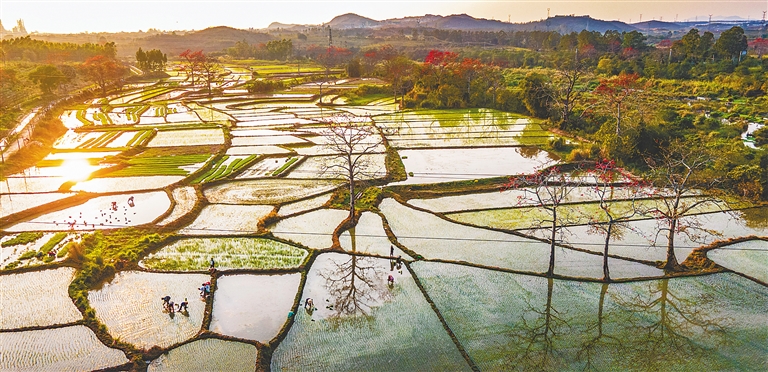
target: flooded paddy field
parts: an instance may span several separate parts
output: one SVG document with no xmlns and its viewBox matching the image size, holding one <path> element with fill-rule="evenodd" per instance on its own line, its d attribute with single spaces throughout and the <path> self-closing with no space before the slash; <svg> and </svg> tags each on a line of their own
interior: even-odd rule
<svg viewBox="0 0 768 372">
<path fill-rule="evenodd" d="M 213 314 L 210 330 L 220 334 L 267 343 L 276 336 L 282 327 L 288 320 L 287 315 L 292 309 L 301 278 L 301 273 L 282 275 L 235 275 L 221 277 L 217 283 L 217 289 L 214 301 Z"/>
<path fill-rule="evenodd" d="M 170 208 L 170 200 L 165 192 L 161 191 L 144 193 L 130 194 L 124 197 L 108 196 L 98 196 L 76 206 L 45 214 L 36 218 L 10 226 L 5 230 L 11 232 L 45 230 L 52 231 L 114 229 L 145 224 L 155 220 Z"/>
<path fill-rule="evenodd" d="M 768 306 L 768 208 L 740 200 L 700 207 L 678 221 L 691 229 L 675 235 L 673 251 L 682 266 L 673 271 L 662 269 L 668 242 L 659 220 L 637 215 L 609 242 L 608 259 L 603 258 L 605 236 L 588 223 L 600 222 L 598 196 L 588 176 L 568 175 L 568 180 L 582 184 L 569 194 L 559 218 L 567 225 L 556 237 L 553 258 L 547 224 L 548 212 L 527 197 L 534 189 L 502 187 L 500 180 L 565 162 L 547 149 L 555 135 L 536 119 L 489 109 L 404 110 L 390 94 L 357 98 L 346 94 L 362 84 L 383 85 L 379 80 L 340 79 L 323 85 L 337 90 L 320 96 L 318 83 L 311 82 L 273 93 L 249 94 L 241 84 L 252 78 L 251 71 L 285 82 L 324 71 L 321 66 L 292 66 L 259 63 L 229 66 L 212 96 L 180 70 L 169 70 L 171 77 L 106 97 L 111 110 L 98 98 L 68 106 L 61 118 L 68 130 L 36 166 L 0 180 L 0 370 L 94 370 L 108 368 L 156 371 L 351 370 L 488 371 L 507 370 L 767 370 L 768 343 L 765 310 Z M 358 126 L 375 126 L 370 142 L 386 140 L 363 156 L 367 164 L 355 177 L 356 214 L 349 220 L 348 179 L 327 169 L 346 165 L 329 145 L 327 121 L 342 115 Z M 627 187 L 635 178 L 622 174 L 612 191 L 614 211 L 630 211 L 631 198 L 647 209 L 663 197 L 663 191 Z M 686 194 L 685 202 L 695 202 L 709 193 L 705 189 Z M 163 308 L 164 295 L 178 305 L 173 314 Z M 199 288 L 210 282 L 211 297 L 203 301 Z M 187 311 L 177 308 L 186 299 Z"/>
<path fill-rule="evenodd" d="M 191 342 L 170 350 L 151 362 L 147 367 L 147 371 L 154 372 L 179 371 L 214 371 L 218 370 L 225 371 L 254 371 L 256 367 L 256 361 L 258 354 L 257 348 L 252 345 L 240 342 L 228 341 L 212 338 L 208 338 Z"/>
<path fill-rule="evenodd" d="M 97 318 L 106 325 L 113 336 L 142 348 L 148 349 L 155 345 L 166 347 L 190 339 L 201 329 L 205 303 L 200 300 L 198 288 L 204 283 L 210 281 L 210 276 L 199 274 L 168 274 L 127 271 L 118 274 L 115 278 L 100 289 L 89 293 L 88 299 L 95 310 Z M 189 303 L 187 312 L 168 313 L 164 311 L 162 297 L 169 296 L 177 304 L 187 298 Z"/>
<path fill-rule="evenodd" d="M 761 311 L 767 304 L 765 287 L 731 274 L 717 274 L 698 277 L 664 279 L 644 282 L 608 284 L 562 281 L 444 264 L 420 262 L 413 264 L 414 270 L 458 339 L 481 370 L 501 370 L 510 365 L 537 365 L 556 370 L 581 370 L 588 366 L 602 370 L 696 370 L 704 368 L 718 370 L 756 370 L 765 366 L 766 340 L 768 329 Z M 754 300 L 743 303 L 737 299 L 754 296 Z M 681 352 L 696 358 L 679 358 Z"/>
<path fill-rule="evenodd" d="M 48 326 L 60 324 L 71 323 L 83 318 L 68 296 L 68 287 L 74 275 L 75 269 L 65 267 L 56 269 L 0 276 L 0 287 L 4 288 L 0 293 L 0 309 L 3 315 L 0 319 L 0 329 L 6 330 L 19 328 Z"/>
<path fill-rule="evenodd" d="M 81 325 L 68 327 L 17 332 L 9 332 L 0 334 L 0 352 L 3 356 L 0 360 L 0 370 L 11 371 L 38 371 L 42 370 L 59 371 L 72 371 L 95 370 L 119 366 L 129 362 L 122 351 L 104 346 L 96 337 L 90 329 Z"/>
</svg>

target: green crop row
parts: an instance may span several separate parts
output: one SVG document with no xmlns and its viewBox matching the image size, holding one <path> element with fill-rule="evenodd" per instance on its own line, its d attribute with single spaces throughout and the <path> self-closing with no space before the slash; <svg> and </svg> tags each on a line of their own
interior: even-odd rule
<svg viewBox="0 0 768 372">
<path fill-rule="evenodd" d="M 277 176 L 284 172 L 287 169 L 296 162 L 300 158 L 296 157 L 291 157 L 293 158 L 289 158 L 287 162 L 282 166 L 273 172 L 272 171 L 272 176 Z"/>
<path fill-rule="evenodd" d="M 116 171 L 109 174 L 110 177 L 127 176 L 174 175 L 185 176 L 190 173 L 186 170 L 179 167 L 204 162 L 208 159 L 209 155 L 203 155 L 197 154 L 195 155 L 184 155 L 174 156 L 135 158 L 128 160 L 128 167 Z"/>
<path fill-rule="evenodd" d="M 18 245 L 25 245 L 29 243 L 34 242 L 41 238 L 44 234 L 40 232 L 23 232 L 11 239 L 0 244 L 1 247 L 8 247 Z"/>
<path fill-rule="evenodd" d="M 140 146 L 146 143 L 146 142 L 149 137 L 153 132 L 152 130 L 143 130 L 145 131 L 140 131 L 127 143 L 127 147 Z"/>
<path fill-rule="evenodd" d="M 76 114 L 76 118 L 85 125 L 88 126 L 92 126 L 94 123 L 89 120 L 85 117 L 86 112 L 85 109 L 79 109 Z"/>
<path fill-rule="evenodd" d="M 137 122 L 140 120 L 140 116 L 144 114 L 149 108 L 149 106 L 145 105 L 139 105 L 137 106 L 130 107 L 125 110 L 125 112 L 128 119 L 128 120 L 132 121 Z"/>
<path fill-rule="evenodd" d="M 47 255 L 53 248 L 66 238 L 68 234 L 64 232 L 57 233 L 47 242 L 39 249 L 39 253 L 43 255 Z"/>
<path fill-rule="evenodd" d="M 94 119 L 100 121 L 102 125 L 109 125 L 113 124 L 112 120 L 111 119 L 108 115 L 103 112 L 100 111 L 94 114 Z"/>
<path fill-rule="evenodd" d="M 178 155 L 159 157 L 135 157 L 128 160 L 128 164 L 133 165 L 172 165 L 177 166 L 182 165 L 186 165 L 204 162 L 211 156 L 207 154 L 191 154 L 187 155 Z"/>
<path fill-rule="evenodd" d="M 123 132 L 115 131 L 109 131 L 111 132 L 106 132 L 100 136 L 96 138 L 92 138 L 88 140 L 77 146 L 78 149 L 95 148 L 99 148 L 103 147 L 110 142 L 120 135 Z"/>
<path fill-rule="evenodd" d="M 210 182 L 224 178 L 235 172 L 236 172 L 251 164 L 259 156 L 255 155 L 251 155 L 245 158 L 233 160 L 230 164 L 224 165 L 224 164 L 230 157 L 226 155 L 214 163 L 210 170 L 196 178 L 192 183 L 197 183 Z"/>
</svg>

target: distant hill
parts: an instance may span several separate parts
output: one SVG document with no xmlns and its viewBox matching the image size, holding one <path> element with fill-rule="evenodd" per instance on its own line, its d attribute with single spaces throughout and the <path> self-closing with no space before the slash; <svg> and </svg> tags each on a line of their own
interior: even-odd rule
<svg viewBox="0 0 768 372">
<path fill-rule="evenodd" d="M 594 19 L 588 16 L 556 16 L 548 19 L 525 23 L 512 23 L 473 17 L 466 14 L 451 15 L 447 16 L 431 15 L 388 19 L 379 21 L 351 13 L 334 17 L 330 22 L 323 24 L 339 29 L 370 28 L 400 28 L 404 27 L 417 28 L 428 28 L 475 31 L 543 31 L 550 30 L 562 33 L 578 32 L 585 30 L 604 32 L 608 30 L 615 30 L 620 32 L 638 30 L 634 26 L 618 21 L 606 21 Z M 305 25 L 290 25 L 278 23 L 273 23 L 267 28 L 271 30 L 276 28 L 289 29 L 298 29 L 317 26 Z"/>
<path fill-rule="evenodd" d="M 352 13 L 349 13 L 335 17 L 326 24 L 333 28 L 342 29 L 367 28 L 376 27 L 380 25 L 381 22 L 365 17 Z"/>
<path fill-rule="evenodd" d="M 267 30 L 275 30 L 279 29 L 286 30 L 299 30 L 307 28 L 307 26 L 306 25 L 296 24 L 285 24 L 278 22 L 272 22 L 267 28 Z"/>
<path fill-rule="evenodd" d="M 541 31 L 557 31 L 562 34 L 574 32 L 581 32 L 582 30 L 604 32 L 609 30 L 613 30 L 621 32 L 628 32 L 635 31 L 638 29 L 621 21 L 607 21 L 595 19 L 588 16 L 562 16 L 558 15 L 544 20 L 520 24 L 515 24 L 514 31 L 532 31 L 536 30 Z"/>
<path fill-rule="evenodd" d="M 206 29 L 181 35 L 175 34 L 161 34 L 150 36 L 144 39 L 137 40 L 136 43 L 145 50 L 154 49 L 159 49 L 169 55 L 177 55 L 187 49 L 198 50 L 202 50 L 205 52 L 218 52 L 224 49 L 232 46 L 239 41 L 244 41 L 250 44 L 264 43 L 273 39 L 267 34 L 221 26 Z"/>
<path fill-rule="evenodd" d="M 676 31 L 690 28 L 687 25 L 678 23 L 652 20 L 651 21 L 639 22 L 631 25 L 641 31 L 654 30 L 660 31 L 663 30 Z"/>
</svg>

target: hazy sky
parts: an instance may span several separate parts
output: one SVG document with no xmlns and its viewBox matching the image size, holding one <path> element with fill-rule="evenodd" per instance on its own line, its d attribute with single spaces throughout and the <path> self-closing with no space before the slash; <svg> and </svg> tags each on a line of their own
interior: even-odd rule
<svg viewBox="0 0 768 372">
<path fill-rule="evenodd" d="M 684 0 L 552 0 L 548 1 L 518 0 L 481 1 L 475 0 L 453 1 L 410 1 L 388 0 L 324 1 L 283 1 L 245 0 L 241 1 L 149 0 L 93 0 L 89 1 L 65 0 L 0 0 L 0 20 L 5 28 L 10 29 L 17 19 L 23 19 L 28 31 L 60 33 L 136 31 L 151 28 L 166 30 L 189 30 L 224 25 L 239 28 L 264 28 L 272 22 L 318 24 L 329 21 L 335 16 L 350 12 L 378 20 L 389 18 L 430 14 L 448 15 L 465 13 L 475 17 L 517 22 L 524 22 L 546 18 L 548 7 L 552 16 L 569 14 L 588 15 L 599 19 L 638 22 L 642 13 L 642 20 L 659 19 L 666 21 L 704 19 L 711 13 L 714 19 L 731 16 L 753 19 L 762 19 L 764 11 L 768 10 L 768 0 L 706 0 L 702 1 Z"/>
</svg>

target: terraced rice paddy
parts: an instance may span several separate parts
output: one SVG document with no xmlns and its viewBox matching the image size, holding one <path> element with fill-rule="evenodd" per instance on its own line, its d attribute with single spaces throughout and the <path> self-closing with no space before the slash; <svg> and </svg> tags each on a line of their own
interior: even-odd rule
<svg viewBox="0 0 768 372">
<path fill-rule="evenodd" d="M 38 371 L 42 370 L 59 371 L 70 371 L 95 370 L 118 366 L 129 362 L 122 351 L 108 348 L 99 341 L 90 329 L 81 325 L 68 327 L 18 332 L 1 333 L 0 352 L 3 356 L 0 360 L 0 370 L 11 371 Z"/>
<path fill-rule="evenodd" d="M 550 155 L 544 152 L 533 155 L 523 155 L 521 148 L 463 148 L 456 149 L 399 150 L 399 153 L 408 175 L 408 179 L 397 184 L 423 184 L 497 177 L 508 175 L 533 173 L 537 168 L 553 161 Z"/>
<path fill-rule="evenodd" d="M 210 276 L 199 274 L 167 274 L 127 271 L 117 274 L 115 278 L 98 290 L 89 292 L 88 299 L 95 310 L 97 318 L 106 325 L 113 336 L 142 348 L 148 349 L 155 345 L 166 347 L 192 338 L 201 328 L 205 304 L 201 300 L 197 289 L 204 282 L 210 281 Z M 178 304 L 185 298 L 189 299 L 189 311 L 170 314 L 164 311 L 162 297 L 169 295 L 173 301 Z"/>
<path fill-rule="evenodd" d="M 180 187 L 173 189 L 172 194 L 173 199 L 175 202 L 172 212 L 166 217 L 157 224 L 163 226 L 176 221 L 181 217 L 192 211 L 198 200 L 197 194 L 194 188 L 187 186 L 183 187 Z"/>
<path fill-rule="evenodd" d="M 0 182 L 0 194 L 40 193 L 57 192 L 62 184 L 69 180 L 64 177 L 30 177 L 18 175 L 19 176 L 10 176 L 1 181 Z"/>
<path fill-rule="evenodd" d="M 326 209 L 321 209 L 281 220 L 275 226 L 268 228 L 275 236 L 295 242 L 307 247 L 318 249 L 329 248 L 332 244 L 332 235 L 334 231 L 339 225 L 349 214 L 347 211 Z"/>
<path fill-rule="evenodd" d="M 707 257 L 716 263 L 729 269 L 761 281 L 768 284 L 768 241 L 764 240 L 750 240 L 743 242 L 729 245 L 707 252 Z"/>
<path fill-rule="evenodd" d="M 13 225 L 4 230 L 14 232 L 44 230 L 54 231 L 112 229 L 141 225 L 152 222 L 167 211 L 171 204 L 167 194 L 162 191 L 133 194 L 127 197 L 119 199 L 115 196 L 102 196 L 91 199 L 82 204 L 57 211 L 48 213 L 30 220 Z M 127 201 L 129 197 L 133 197 L 133 205 Z"/>
<path fill-rule="evenodd" d="M 327 179 L 344 179 L 344 171 L 340 167 L 345 164 L 345 160 L 337 157 L 329 156 L 314 156 L 305 158 L 306 160 L 291 170 L 286 177 L 300 179 L 318 178 Z M 385 154 L 370 154 L 368 155 L 362 155 L 359 159 L 360 164 L 365 164 L 366 171 L 361 173 L 359 177 L 360 180 L 380 179 L 386 176 Z"/>
<path fill-rule="evenodd" d="M 555 135 L 544 130 L 537 124 L 531 123 L 529 119 L 512 114 L 488 109 L 464 109 L 462 110 L 433 110 L 413 111 L 382 116 L 375 119 L 376 123 L 387 133 L 392 145 L 398 148 L 469 147 L 535 145 L 542 145 Z"/>
<path fill-rule="evenodd" d="M 213 332 L 225 335 L 267 343 L 276 336 L 282 327 L 288 321 L 287 315 L 292 309 L 301 278 L 299 273 L 282 275 L 233 275 L 220 278 L 217 283 L 217 289 L 214 301 L 213 316 L 210 328 Z"/>
<path fill-rule="evenodd" d="M 510 175 L 526 174 L 561 160 L 544 150 L 553 135 L 534 119 L 489 109 L 403 110 L 391 95 L 347 95 L 362 84 L 385 85 L 379 79 L 343 79 L 322 85 L 336 90 L 321 97 L 318 83 L 304 83 L 281 93 L 249 94 L 242 84 L 257 70 L 262 77 L 287 82 L 320 75 L 325 69 L 314 65 L 276 65 L 250 61 L 228 64 L 214 95 L 202 91 L 177 64 L 169 66 L 170 79 L 128 86 L 122 93 L 66 107 L 60 119 L 69 130 L 56 142 L 53 150 L 34 166 L 0 181 L 0 370 L 142 370 L 146 361 L 149 371 L 270 370 L 390 371 L 532 370 L 766 370 L 768 285 L 765 244 L 768 239 L 768 209 L 732 198 L 731 203 L 697 209 L 681 223 L 710 231 L 698 236 L 677 233 L 674 252 L 684 266 L 680 272 L 663 272 L 667 240 L 656 221 L 638 213 L 624 232 L 611 238 L 607 263 L 611 280 L 604 280 L 602 251 L 605 237 L 584 223 L 600 215 L 592 177 L 568 176 L 584 185 L 571 191 L 559 217 L 567 226 L 555 239 L 553 278 L 546 277 L 550 261 L 550 230 L 535 229 L 548 215 L 520 189 L 497 191 L 487 188 Z M 360 175 L 357 225 L 348 227 L 344 178 L 322 170 L 333 163 L 324 121 L 338 115 L 378 128 L 370 142 L 381 143 Z M 630 209 L 627 200 L 640 195 L 639 205 L 651 206 L 664 190 L 634 190 L 616 184 L 613 211 Z M 408 179 L 388 185 L 387 169 L 399 171 L 396 157 L 385 165 L 385 154 L 400 155 Z M 165 313 L 161 297 L 168 295 L 174 302 L 189 301 L 188 312 Z M 198 287 L 211 280 L 213 294 L 207 303 L 199 298 Z M 695 248 L 735 237 L 739 243 L 723 242 L 707 247 L 706 255 L 690 255 Z M 683 202 L 695 201 L 708 190 L 692 191 Z M 628 176 L 615 180 L 626 184 L 640 177 Z M 207 271 L 213 258 L 216 271 Z"/>
<path fill-rule="evenodd" d="M 580 370 L 588 366 L 602 370 L 694 370 L 711 368 L 721 370 L 762 368 L 766 344 L 754 340 L 765 340 L 768 335 L 768 325 L 754 323 L 767 303 L 764 296 L 766 288 L 734 275 L 724 274 L 629 283 L 606 284 L 564 281 L 483 270 L 464 266 L 420 262 L 413 264 L 413 269 L 458 339 L 481 370 L 500 370 L 512 365 L 537 365 L 556 370 Z M 758 300 L 742 305 L 737 299 L 759 293 Z M 680 353 L 697 356 L 693 358 L 679 358 Z"/>
<path fill-rule="evenodd" d="M 1 218 L 33 208 L 73 196 L 73 193 L 39 193 L 35 194 L 10 194 L 0 195 L 0 218 Z"/>
<path fill-rule="evenodd" d="M 521 208 L 496 209 L 454 213 L 446 213 L 446 217 L 452 220 L 472 225 L 489 227 L 498 229 L 513 230 L 524 229 L 539 225 L 543 227 L 551 226 L 551 213 L 541 207 L 523 207 Z M 599 203 L 575 203 L 559 206 L 558 217 L 558 225 L 584 225 L 598 222 L 607 223 L 608 219 L 600 208 Z M 647 219 L 653 217 L 649 214 L 645 214 L 641 211 L 652 210 L 661 204 L 660 200 L 647 199 L 649 200 L 621 201 L 611 202 L 610 207 L 614 217 L 625 217 L 634 220 Z M 719 212 L 723 206 L 712 203 L 713 204 L 702 204 L 691 210 L 689 214 L 697 214 L 711 212 Z M 684 199 L 682 203 L 693 203 L 701 199 L 694 198 Z M 530 198 L 525 204 L 532 204 L 536 202 L 536 197 L 525 196 Z"/>
<path fill-rule="evenodd" d="M 179 233 L 183 235 L 239 235 L 256 233 L 258 222 L 274 209 L 272 206 L 259 205 L 241 205 L 211 204 L 204 207 L 196 219 L 189 225 L 180 230 Z"/>
<path fill-rule="evenodd" d="M 159 131 L 156 135 L 147 145 L 149 147 L 164 147 L 187 146 L 214 145 L 222 145 L 225 143 L 224 132 L 220 129 L 193 129 L 178 131 Z"/>
<path fill-rule="evenodd" d="M 256 369 L 257 350 L 255 346 L 249 344 L 212 338 L 208 338 L 191 342 L 173 349 L 154 360 L 147 366 L 147 371 L 154 372 L 179 371 L 252 371 Z"/>
<path fill-rule="evenodd" d="M 383 368 L 389 370 L 470 370 L 468 366 L 442 327 L 437 317 L 423 297 L 407 270 L 397 276 L 393 287 L 389 288 L 385 282 L 389 267 L 389 260 L 348 256 L 339 254 L 325 254 L 319 257 L 308 274 L 307 282 L 301 299 L 312 298 L 317 309 L 311 314 L 303 308 L 298 309 L 295 321 L 287 335 L 274 352 L 271 367 L 274 371 L 305 369 L 324 369 L 344 371 L 375 370 Z M 333 284 L 333 280 L 349 275 L 348 271 L 363 275 L 375 285 L 356 284 L 353 292 L 342 291 L 343 282 Z M 353 311 L 359 307 L 365 314 Z M 328 309 L 328 305 L 334 305 L 332 310 Z"/>
<path fill-rule="evenodd" d="M 0 276 L 0 302 L 0 311 L 3 315 L 0 319 L 0 330 L 15 329 L 30 327 L 39 327 L 71 323 L 83 318 L 68 296 L 68 287 L 74 275 L 74 268 L 60 268 L 56 269 Z M 0 348 L 5 341 L 4 333 L 1 337 Z"/>
<path fill-rule="evenodd" d="M 381 217 L 372 212 L 364 212 L 361 216 L 356 226 L 352 229 L 348 230 L 341 234 L 339 238 L 341 247 L 346 251 L 353 252 L 364 253 L 381 256 L 390 256 L 390 248 L 392 244 L 386 235 Z M 408 255 L 403 253 L 400 249 L 395 247 L 393 257 L 401 256 L 405 259 L 411 259 Z"/>
<path fill-rule="evenodd" d="M 713 213 L 682 218 L 681 224 L 700 224 L 701 230 L 690 231 L 690 235 L 682 232 L 675 234 L 675 250 L 678 260 L 682 261 L 697 247 L 709 244 L 717 240 L 723 240 L 743 236 L 768 236 L 768 228 L 751 228 L 744 225 L 737 220 L 725 213 Z M 613 238 L 609 253 L 634 259 L 655 260 L 664 260 L 666 256 L 667 237 L 664 233 L 657 236 L 654 232 L 658 227 L 658 221 L 653 220 L 629 221 L 628 228 L 622 236 Z M 577 226 L 568 228 L 569 235 L 576 237 L 565 242 L 576 247 L 596 252 L 601 252 L 604 242 L 604 236 L 587 232 L 589 228 L 585 226 Z M 541 236 L 547 235 L 542 230 L 537 231 L 520 231 L 526 234 Z"/>
<path fill-rule="evenodd" d="M 501 268 L 522 272 L 546 273 L 550 254 L 550 244 L 514 235 L 460 225 L 449 222 L 427 213 L 410 209 L 390 199 L 385 199 L 380 206 L 399 242 L 417 254 L 429 259 L 438 259 L 472 263 L 478 265 Z M 555 273 L 571 277 L 602 278 L 602 260 L 601 256 L 556 247 Z M 664 274 L 654 267 L 623 260 L 610 260 L 609 266 L 615 270 L 611 274 L 613 278 L 628 277 L 659 276 Z"/>
<path fill-rule="evenodd" d="M 78 183 L 70 188 L 71 191 L 81 191 L 95 193 L 128 192 L 133 191 L 161 189 L 183 180 L 184 176 L 125 176 L 121 177 L 97 178 Z"/>
<path fill-rule="evenodd" d="M 263 180 L 245 180 L 225 183 L 208 188 L 204 190 L 205 197 L 212 203 L 241 204 L 271 204 L 284 203 L 327 192 L 338 187 L 338 183 L 333 181 L 301 180 L 290 180 L 267 179 Z"/>
<path fill-rule="evenodd" d="M 331 194 L 322 194 L 317 196 L 294 202 L 287 204 L 281 206 L 278 212 L 278 216 L 287 216 L 308 211 L 314 209 L 320 208 L 324 206 L 331 198 Z"/>
<path fill-rule="evenodd" d="M 306 250 L 300 249 L 287 244 L 272 240 L 260 238 L 200 238 L 198 239 L 182 239 L 148 256 L 139 263 L 143 267 L 155 270 L 186 271 L 203 271 L 209 268 L 210 259 L 215 259 L 217 269 L 221 270 L 236 269 L 282 269 L 297 268 L 302 264 L 308 253 Z"/>
</svg>

